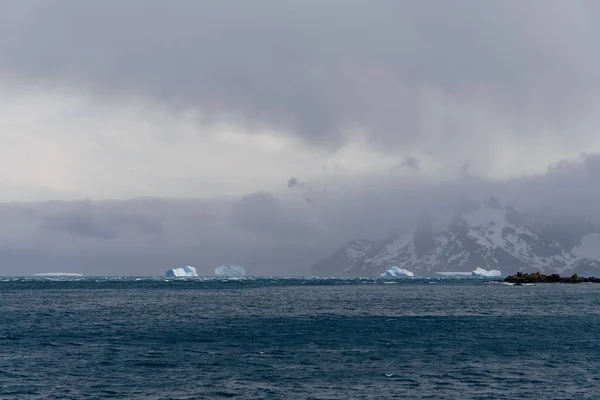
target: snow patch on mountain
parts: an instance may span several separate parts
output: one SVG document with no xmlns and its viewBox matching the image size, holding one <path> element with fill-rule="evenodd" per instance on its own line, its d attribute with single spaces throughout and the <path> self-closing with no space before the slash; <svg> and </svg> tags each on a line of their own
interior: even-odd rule
<svg viewBox="0 0 600 400">
<path fill-rule="evenodd" d="M 366 258 L 364 262 L 365 265 L 374 264 L 385 264 L 389 260 L 398 259 L 401 253 L 410 243 L 412 239 L 410 235 L 405 235 L 395 238 L 393 238 L 391 242 L 384 245 L 374 256 Z"/>
<path fill-rule="evenodd" d="M 350 260 L 356 260 L 365 257 L 372 248 L 374 243 L 366 241 L 355 241 L 350 243 L 345 247 L 347 256 Z"/>
</svg>

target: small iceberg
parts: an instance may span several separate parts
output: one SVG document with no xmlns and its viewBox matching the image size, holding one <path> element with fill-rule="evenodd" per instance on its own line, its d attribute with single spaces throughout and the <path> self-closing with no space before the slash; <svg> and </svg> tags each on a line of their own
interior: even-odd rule
<svg viewBox="0 0 600 400">
<path fill-rule="evenodd" d="M 164 276 L 167 277 L 196 277 L 198 276 L 195 268 L 190 266 L 185 266 L 187 267 L 180 268 L 170 269 L 165 272 Z"/>
<path fill-rule="evenodd" d="M 384 273 L 380 274 L 381 277 L 414 277 L 414 276 L 413 272 L 407 270 L 402 268 L 400 268 L 397 266 L 389 266 Z"/>
<path fill-rule="evenodd" d="M 33 275 L 36 276 L 40 276 L 59 277 L 82 277 L 83 275 L 84 274 L 76 273 L 72 273 L 54 272 L 51 272 L 47 273 L 38 273 Z"/>
<path fill-rule="evenodd" d="M 487 270 L 477 267 L 472 273 L 473 276 L 484 277 L 501 277 L 501 271 L 497 270 Z"/>
<path fill-rule="evenodd" d="M 228 266 L 223 265 L 217 268 L 216 268 L 214 272 L 215 276 L 236 277 L 242 277 L 246 275 L 246 272 L 244 268 L 240 266 L 233 265 L 229 266 Z"/>
</svg>

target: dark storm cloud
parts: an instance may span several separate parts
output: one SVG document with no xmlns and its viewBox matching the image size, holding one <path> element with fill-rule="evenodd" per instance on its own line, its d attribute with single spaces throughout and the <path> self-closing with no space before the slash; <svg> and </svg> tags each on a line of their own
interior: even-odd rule
<svg viewBox="0 0 600 400">
<path fill-rule="evenodd" d="M 596 42 L 600 3 L 593 1 L 530 0 L 485 2 L 477 0 L 437 1 L 405 1 L 387 0 L 368 2 L 355 0 L 309 1 L 256 0 L 251 2 L 229 0 L 206 2 L 187 0 L 172 2 L 153 0 L 108 0 L 93 2 L 62 0 L 13 0 L 0 3 L 0 74 L 28 81 L 90 89 L 100 96 L 134 95 L 153 99 L 176 109 L 191 107 L 203 110 L 206 119 L 232 115 L 243 118 L 248 124 L 267 125 L 293 132 L 312 143 L 334 147 L 344 142 L 343 128 L 357 123 L 370 129 L 372 142 L 387 146 L 413 143 L 424 135 L 422 124 L 432 100 L 426 94 L 438 89 L 456 102 L 485 101 L 499 114 L 510 114 L 517 130 L 537 119 L 560 128 L 597 93 L 599 58 Z M 440 128 L 447 136 L 468 129 L 468 125 L 449 116 Z"/>
</svg>

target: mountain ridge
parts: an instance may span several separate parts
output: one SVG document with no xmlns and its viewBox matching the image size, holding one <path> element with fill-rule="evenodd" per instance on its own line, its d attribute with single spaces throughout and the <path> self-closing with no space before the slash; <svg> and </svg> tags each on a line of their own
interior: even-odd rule
<svg viewBox="0 0 600 400">
<path fill-rule="evenodd" d="M 433 208 L 425 211 L 416 225 L 407 230 L 404 234 L 392 236 L 377 242 L 369 240 L 354 240 L 336 251 L 330 258 L 319 262 L 313 266 L 312 271 L 317 274 L 328 275 L 372 276 L 382 274 L 388 266 L 398 266 L 421 276 L 433 275 L 437 272 L 470 271 L 479 268 L 500 270 L 505 275 L 526 271 L 566 275 L 571 273 L 600 276 L 600 230 L 597 226 L 567 213 L 551 212 L 521 213 L 511 206 L 503 206 L 495 196 L 480 204 L 468 198 L 459 198 L 455 204 Z"/>
</svg>

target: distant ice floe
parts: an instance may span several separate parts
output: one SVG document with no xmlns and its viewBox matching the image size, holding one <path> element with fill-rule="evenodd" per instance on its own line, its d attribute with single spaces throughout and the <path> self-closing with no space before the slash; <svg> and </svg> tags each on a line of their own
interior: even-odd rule
<svg viewBox="0 0 600 400">
<path fill-rule="evenodd" d="M 441 272 L 436 272 L 436 275 L 447 277 L 471 277 L 473 276 L 472 272 L 456 272 L 445 271 Z"/>
<path fill-rule="evenodd" d="M 501 271 L 497 270 L 487 270 L 477 267 L 472 273 L 473 276 L 492 277 L 501 277 Z"/>
<path fill-rule="evenodd" d="M 47 273 L 38 273 L 33 275 L 36 276 L 40 276 L 59 277 L 82 277 L 83 275 L 84 274 L 76 273 L 72 273 L 54 272 L 51 272 Z"/>
<path fill-rule="evenodd" d="M 233 265 L 229 266 L 222 265 L 214 270 L 215 277 L 216 276 L 238 277 L 245 276 L 246 272 L 244 268 L 240 266 Z"/>
<path fill-rule="evenodd" d="M 382 277 L 414 277 L 414 276 L 413 272 L 407 270 L 396 266 L 391 266 L 387 268 L 387 270 L 383 273 L 379 275 Z"/>
<path fill-rule="evenodd" d="M 180 268 L 170 269 L 165 272 L 164 276 L 167 277 L 196 277 L 198 276 L 195 268 L 190 266 L 185 266 L 187 267 Z"/>
<path fill-rule="evenodd" d="M 470 272 L 449 272 L 445 271 L 443 272 L 436 272 L 436 275 L 445 277 L 458 278 L 467 278 L 490 277 L 502 277 L 501 271 L 497 270 L 486 270 L 478 267 L 474 271 Z"/>
</svg>

